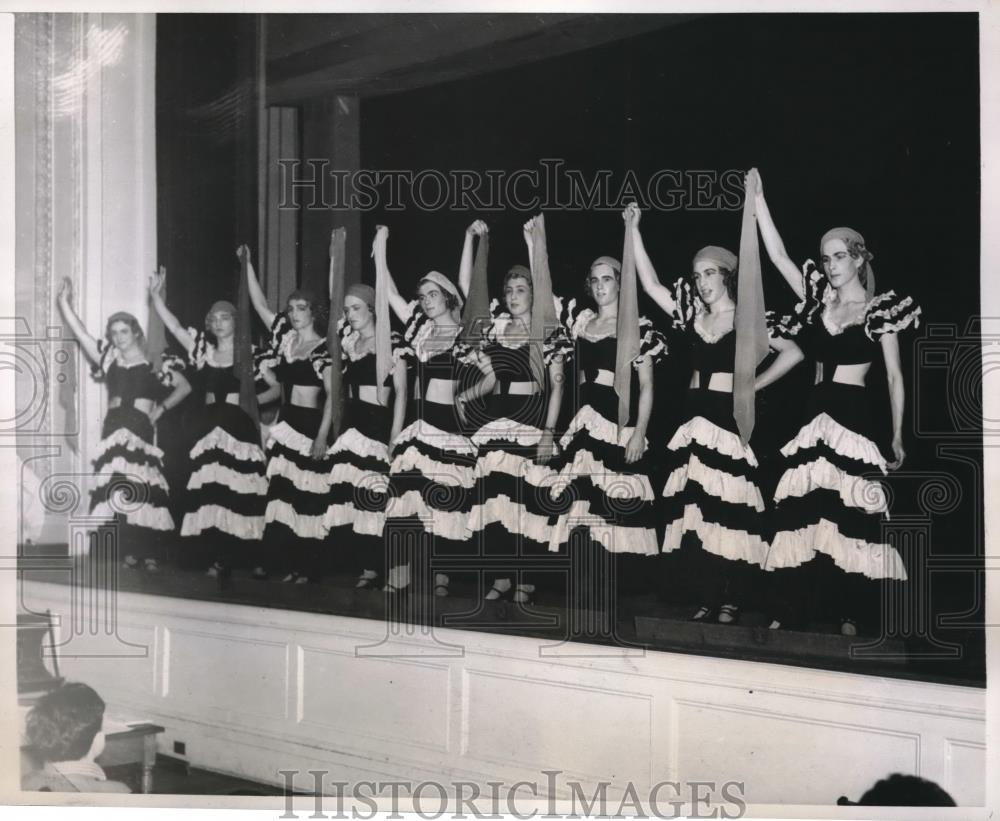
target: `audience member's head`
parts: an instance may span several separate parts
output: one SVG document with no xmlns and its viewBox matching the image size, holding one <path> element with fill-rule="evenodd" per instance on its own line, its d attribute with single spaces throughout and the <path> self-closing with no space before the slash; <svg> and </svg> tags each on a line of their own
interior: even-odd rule
<svg viewBox="0 0 1000 821">
<path fill-rule="evenodd" d="M 102 731 L 105 703 L 91 687 L 81 683 L 66 683 L 42 697 L 28 714 L 26 728 L 27 739 L 37 755 L 44 762 L 74 761 L 86 758 L 96 758 L 104 747 L 104 736 Z"/>
<path fill-rule="evenodd" d="M 875 806 L 911 806 L 915 807 L 946 806 L 956 806 L 955 802 L 948 793 L 935 783 L 917 776 L 895 773 L 879 781 L 864 794 L 858 802 L 852 802 L 844 797 L 838 800 L 838 805 Z"/>
</svg>

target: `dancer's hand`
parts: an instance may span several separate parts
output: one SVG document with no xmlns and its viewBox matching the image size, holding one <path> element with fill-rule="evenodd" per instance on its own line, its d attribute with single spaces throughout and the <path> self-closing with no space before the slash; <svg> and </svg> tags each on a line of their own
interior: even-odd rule
<svg viewBox="0 0 1000 821">
<path fill-rule="evenodd" d="M 150 421 L 154 424 L 156 424 L 158 420 L 163 414 L 165 409 L 162 404 L 156 403 L 150 411 L 149 414 Z"/>
<path fill-rule="evenodd" d="M 536 461 L 540 464 L 547 464 L 555 454 L 555 448 L 553 432 L 549 430 L 544 430 L 536 448 Z"/>
<path fill-rule="evenodd" d="M 635 430 L 628 441 L 625 451 L 625 459 L 626 463 L 631 464 L 635 463 L 642 457 L 645 447 L 645 437 Z"/>
<path fill-rule="evenodd" d="M 248 267 L 252 262 L 250 248 L 245 244 L 241 244 L 236 250 L 236 258 L 242 263 L 245 257 Z"/>
<path fill-rule="evenodd" d="M 628 224 L 630 218 L 632 221 L 631 225 L 637 227 L 641 218 L 641 210 L 636 202 L 630 202 L 623 211 L 622 214 L 623 220 Z"/>
<path fill-rule="evenodd" d="M 467 234 L 473 235 L 481 237 L 488 234 L 489 229 L 486 223 L 482 220 L 476 219 L 467 229 Z"/>
<path fill-rule="evenodd" d="M 68 277 L 64 277 L 61 282 L 60 288 L 57 297 L 68 304 L 72 303 L 73 297 L 73 285 L 71 279 Z"/>
<path fill-rule="evenodd" d="M 901 467 L 906 457 L 905 450 L 904 450 L 901 436 L 895 436 L 892 441 L 892 448 L 895 458 L 895 460 L 887 464 L 888 470 L 896 470 Z"/>
<path fill-rule="evenodd" d="M 763 187 L 761 178 L 759 172 L 756 168 L 751 168 L 745 176 L 745 192 L 747 197 L 753 197 L 758 198 L 763 196 Z"/>
<path fill-rule="evenodd" d="M 383 246 L 387 241 L 389 234 L 389 228 L 384 225 L 378 225 L 376 228 L 376 232 L 373 241 L 371 256 L 375 257 L 377 249 L 379 248 L 380 242 Z"/>
<path fill-rule="evenodd" d="M 310 452 L 311 459 L 319 460 L 323 458 L 327 449 L 326 441 L 324 436 L 319 436 L 313 440 Z"/>
<path fill-rule="evenodd" d="M 149 293 L 152 298 L 161 298 L 162 292 L 165 282 L 166 270 L 164 266 L 160 266 L 158 271 L 152 273 L 149 278 L 148 287 Z"/>
<path fill-rule="evenodd" d="M 464 397 L 458 395 L 455 399 L 455 405 L 456 413 L 463 429 L 467 423 L 467 417 L 465 405 L 467 401 Z"/>
</svg>

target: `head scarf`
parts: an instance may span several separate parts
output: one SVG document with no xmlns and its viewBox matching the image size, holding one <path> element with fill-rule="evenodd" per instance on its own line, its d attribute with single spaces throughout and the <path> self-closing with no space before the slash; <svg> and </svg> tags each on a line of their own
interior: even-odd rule
<svg viewBox="0 0 1000 821">
<path fill-rule="evenodd" d="M 226 300 L 219 300 L 212 305 L 206 315 L 205 322 L 207 327 L 212 315 L 216 313 L 228 313 L 233 317 L 234 321 L 238 321 L 238 313 L 236 307 L 230 302 Z"/>
<path fill-rule="evenodd" d="M 516 278 L 523 278 L 533 283 L 533 274 L 527 267 L 521 264 L 515 264 L 507 271 L 507 279 Z"/>
<path fill-rule="evenodd" d="M 616 259 L 609 256 L 600 256 L 591 264 L 590 269 L 591 271 L 599 265 L 606 265 L 612 268 L 616 273 L 621 274 L 622 270 L 622 264 Z"/>
<path fill-rule="evenodd" d="M 458 302 L 458 309 L 461 311 L 464 304 L 464 300 L 457 286 L 450 281 L 445 275 L 435 271 L 429 271 L 420 278 L 420 281 L 430 281 L 436 284 L 455 297 Z"/>
<path fill-rule="evenodd" d="M 747 197 L 744 203 L 738 268 L 737 301 L 734 320 L 736 351 L 734 366 L 733 402 L 734 417 L 743 443 L 748 445 L 755 423 L 755 390 L 756 368 L 768 353 L 768 339 L 761 277 L 755 203 L 752 197 Z M 713 253 L 719 250 L 732 257 L 731 252 L 711 246 L 698 254 L 711 250 L 713 255 L 704 255 L 729 268 L 727 260 Z M 737 270 L 735 266 L 729 270 Z"/>
<path fill-rule="evenodd" d="M 532 283 L 532 302 L 530 332 L 529 360 L 533 376 L 540 388 L 544 391 L 545 383 L 544 342 L 557 324 L 547 253 L 547 247 L 543 214 L 539 215 L 532 225 L 532 269 L 529 273 L 523 265 L 515 265 L 509 270 L 510 275 L 522 276 L 529 275 Z"/>
<path fill-rule="evenodd" d="M 237 296 L 238 308 L 227 301 L 216 302 L 209 311 L 209 315 L 218 310 L 228 310 L 232 313 L 235 323 L 234 352 L 234 372 L 239 382 L 239 403 L 241 408 L 251 419 L 255 427 L 259 424 L 259 411 L 254 374 L 253 352 L 251 339 L 250 298 L 247 272 L 248 256 L 244 254 L 241 258 L 241 268 Z"/>
<path fill-rule="evenodd" d="M 823 249 L 827 242 L 833 239 L 839 239 L 843 241 L 849 250 L 853 250 L 852 246 L 858 247 L 862 251 L 863 262 L 862 269 L 866 274 L 865 288 L 867 300 L 871 300 L 875 292 L 875 278 L 873 269 L 870 262 L 873 258 L 873 254 L 867 250 L 864 238 L 860 233 L 851 228 L 842 226 L 830 229 L 823 236 L 820 243 L 820 254 L 823 255 Z"/>
<path fill-rule="evenodd" d="M 343 297 L 352 296 L 364 302 L 373 313 L 376 311 L 376 294 L 375 289 L 368 285 L 360 283 L 355 283 L 347 287 Z"/>
<path fill-rule="evenodd" d="M 704 247 L 697 252 L 692 263 L 696 264 L 701 261 L 711 261 L 728 270 L 732 271 L 736 271 L 738 267 L 738 261 L 736 255 L 724 247 L 710 245 Z"/>
<path fill-rule="evenodd" d="M 462 313 L 464 318 L 463 339 L 467 344 L 478 345 L 481 338 L 481 328 L 490 318 L 487 270 L 489 243 L 488 234 L 484 233 L 479 237 L 469 287 L 468 302 Z M 453 290 L 453 285 L 445 278 Z M 457 288 L 453 292 L 457 294 Z"/>
<path fill-rule="evenodd" d="M 620 272 L 616 337 L 617 341 L 614 387 L 618 397 L 618 424 L 620 429 L 627 425 L 630 413 L 631 384 L 633 363 L 640 353 L 639 321 L 636 276 L 631 230 L 633 217 L 630 211 L 626 220 L 622 264 L 609 257 L 600 257 L 592 264 L 591 269 L 600 264 L 605 264 Z"/>
</svg>

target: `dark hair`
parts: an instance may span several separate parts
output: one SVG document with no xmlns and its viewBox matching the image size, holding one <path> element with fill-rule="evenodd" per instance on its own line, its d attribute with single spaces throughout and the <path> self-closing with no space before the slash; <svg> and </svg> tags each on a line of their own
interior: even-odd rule
<svg viewBox="0 0 1000 821">
<path fill-rule="evenodd" d="M 843 795 L 836 803 L 841 806 L 911 806 L 915 807 L 948 806 L 957 806 L 951 796 L 936 783 L 918 776 L 895 773 L 879 781 L 864 794 L 858 802 L 852 802 Z"/>
<path fill-rule="evenodd" d="M 95 737 L 102 727 L 105 708 L 105 703 L 90 686 L 80 683 L 67 683 L 41 697 L 28 715 L 26 729 L 27 740 L 42 761 L 72 761 L 82 759 L 90 749 Z"/>
<path fill-rule="evenodd" d="M 122 322 L 129 326 L 134 335 L 137 337 L 137 343 L 141 348 L 145 347 L 146 340 L 142 328 L 135 316 L 127 312 L 116 312 L 109 317 L 106 324 L 105 337 L 108 343 L 112 345 L 111 330 L 112 325 L 118 322 Z"/>
<path fill-rule="evenodd" d="M 328 307 L 325 302 L 321 302 L 314 293 L 306 289 L 295 289 L 288 297 L 286 301 L 286 312 L 292 301 L 302 301 L 306 302 L 313 316 L 313 326 L 315 331 L 321 336 L 325 336 L 327 332 L 328 314 Z"/>
<path fill-rule="evenodd" d="M 728 295 L 734 302 L 737 301 L 738 285 L 738 271 L 735 269 L 730 269 L 720 264 L 716 264 L 716 269 L 721 276 Z"/>
<path fill-rule="evenodd" d="M 459 300 L 457 296 L 441 286 L 433 280 L 424 278 L 417 283 L 417 291 L 424 283 L 429 283 L 438 287 L 441 291 L 445 299 L 446 309 L 450 312 L 454 311 L 460 308 Z M 419 292 L 418 299 L 419 301 Z"/>
</svg>

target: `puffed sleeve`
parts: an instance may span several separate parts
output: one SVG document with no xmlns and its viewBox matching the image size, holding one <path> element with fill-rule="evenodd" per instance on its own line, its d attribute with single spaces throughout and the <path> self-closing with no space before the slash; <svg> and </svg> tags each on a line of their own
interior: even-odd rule
<svg viewBox="0 0 1000 821">
<path fill-rule="evenodd" d="M 817 269 L 813 260 L 807 260 L 802 267 L 804 298 L 794 306 L 790 314 L 778 314 L 772 311 L 766 312 L 766 320 L 769 336 L 776 338 L 794 339 L 805 326 L 811 324 L 822 309 L 827 288 L 829 283 L 825 275 Z"/>
<path fill-rule="evenodd" d="M 897 295 L 894 290 L 879 295 L 869 302 L 865 318 L 864 329 L 867 336 L 873 340 L 885 334 L 896 333 L 908 328 L 918 329 L 922 311 L 918 304 L 910 297 Z"/>
<path fill-rule="evenodd" d="M 560 326 L 554 329 L 543 343 L 543 360 L 547 366 L 556 361 L 566 362 L 572 359 L 574 345 L 564 327 Z"/>
<path fill-rule="evenodd" d="M 157 378 L 162 385 L 172 388 L 176 384 L 175 379 L 178 374 L 183 374 L 185 367 L 185 362 L 183 357 L 177 355 L 164 353 L 161 357 L 161 366 L 156 374 Z"/>
<path fill-rule="evenodd" d="M 640 341 L 640 351 L 638 356 L 633 359 L 632 363 L 637 369 L 640 364 L 649 359 L 651 363 L 655 364 L 667 355 L 667 342 L 664 334 L 654 327 L 652 321 L 645 317 L 640 317 L 639 321 Z"/>
<path fill-rule="evenodd" d="M 675 304 L 674 310 L 669 314 L 674 328 L 683 331 L 690 327 L 698 311 L 701 301 L 690 280 L 685 277 L 676 279 L 669 289 Z"/>
<path fill-rule="evenodd" d="M 194 345 L 188 353 L 186 364 L 197 370 L 201 369 L 204 365 L 208 351 L 209 344 L 206 332 L 197 330 L 193 327 L 187 328 L 188 333 L 194 341 Z"/>
<path fill-rule="evenodd" d="M 309 360 L 317 376 L 322 379 L 327 368 L 333 366 L 333 361 L 327 349 L 326 344 L 320 344 L 309 356 Z"/>
</svg>

